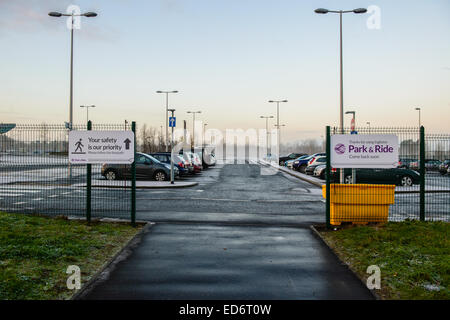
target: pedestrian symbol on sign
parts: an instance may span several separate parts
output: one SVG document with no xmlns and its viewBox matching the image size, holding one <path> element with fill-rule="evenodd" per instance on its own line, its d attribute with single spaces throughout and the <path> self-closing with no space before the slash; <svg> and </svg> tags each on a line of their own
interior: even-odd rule
<svg viewBox="0 0 450 320">
<path fill-rule="evenodd" d="M 74 153 L 77 153 L 84 154 L 82 148 L 83 146 L 84 148 L 84 146 L 81 141 L 82 141 L 81 137 L 78 142 L 75 143 L 76 148 Z M 78 151 L 79 149 L 79 153 Z"/>
</svg>

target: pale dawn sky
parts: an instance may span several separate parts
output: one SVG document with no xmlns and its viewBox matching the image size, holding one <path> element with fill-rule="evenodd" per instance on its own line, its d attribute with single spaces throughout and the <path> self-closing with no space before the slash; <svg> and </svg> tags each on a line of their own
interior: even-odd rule
<svg viewBox="0 0 450 320">
<path fill-rule="evenodd" d="M 69 4 L 78 5 L 83 12 L 94 11 L 99 15 L 94 18 L 81 18 L 81 29 L 74 31 L 74 123 L 85 122 L 86 113 L 79 105 L 97 105 L 90 113 L 92 121 L 98 123 L 121 123 L 127 119 L 159 128 L 164 122 L 165 96 L 156 94 L 156 90 L 179 90 L 178 95 L 172 95 L 170 106 L 176 109 L 178 125 L 185 119 L 192 121 L 186 110 L 203 110 L 198 119 L 204 120 L 210 128 L 264 128 L 266 123 L 259 115 L 276 115 L 276 106 L 266 101 L 272 99 L 289 99 L 281 108 L 280 120 L 284 125 L 282 136 L 288 141 L 321 136 L 326 125 L 337 125 L 339 117 L 339 18 L 337 14 L 317 15 L 313 10 L 319 7 L 337 10 L 376 6 L 380 9 L 380 29 L 369 29 L 366 22 L 372 14 L 344 14 L 344 102 L 346 110 L 356 110 L 357 125 L 370 121 L 372 126 L 416 126 L 418 121 L 417 107 L 422 107 L 422 122 L 429 132 L 450 132 L 450 2 L 446 0 L 321 1 L 317 0 L 98 0 L 94 1 L 36 0 L 0 0 L 0 38 L 2 44 L 0 82 L 0 121 L 19 123 L 62 123 L 69 118 L 69 79 L 70 31 L 66 26 L 66 18 L 48 17 L 48 11 L 65 12 Z M 350 115 L 344 119 L 349 124 Z"/>
</svg>

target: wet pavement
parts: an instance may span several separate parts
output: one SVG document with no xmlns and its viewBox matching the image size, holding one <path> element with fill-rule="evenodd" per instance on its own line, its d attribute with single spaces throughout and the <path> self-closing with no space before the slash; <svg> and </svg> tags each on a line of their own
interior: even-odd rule
<svg viewBox="0 0 450 320">
<path fill-rule="evenodd" d="M 216 166 L 204 172 L 198 186 L 180 191 L 161 192 L 141 190 L 138 194 L 138 218 L 156 222 L 127 259 L 119 263 L 108 279 L 94 288 L 86 298 L 91 299 L 372 299 L 371 294 L 355 276 L 314 236 L 309 228 L 311 223 L 324 221 L 324 205 L 319 188 L 279 172 L 266 172 L 261 176 L 261 166 L 254 164 Z"/>
</svg>

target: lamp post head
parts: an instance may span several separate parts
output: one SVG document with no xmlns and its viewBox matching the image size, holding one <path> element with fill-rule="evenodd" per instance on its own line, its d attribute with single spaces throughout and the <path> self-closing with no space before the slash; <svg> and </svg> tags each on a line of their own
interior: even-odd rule
<svg viewBox="0 0 450 320">
<path fill-rule="evenodd" d="M 422 108 L 418 107 L 414 109 L 420 111 L 421 109 Z"/>
<path fill-rule="evenodd" d="M 330 11 L 328 9 L 320 8 L 319 8 L 315 10 L 314 9 L 315 13 L 320 14 L 326 14 Z"/>
<path fill-rule="evenodd" d="M 275 102 L 272 100 L 267 101 L 270 103 L 271 103 Z"/>
<path fill-rule="evenodd" d="M 354 9 L 353 12 L 356 14 L 362 14 L 367 12 L 367 9 L 365 8 L 356 8 L 358 9 Z"/>
<path fill-rule="evenodd" d="M 168 109 L 168 111 L 173 113 L 174 111 L 175 113 L 176 109 Z"/>
<path fill-rule="evenodd" d="M 57 12 L 50 12 L 48 15 L 52 17 L 60 17 L 63 15 L 61 13 Z"/>
<path fill-rule="evenodd" d="M 93 12 L 87 12 L 81 15 L 84 15 L 82 16 L 89 17 L 96 17 L 97 15 L 97 13 Z"/>
<path fill-rule="evenodd" d="M 283 100 L 280 102 L 288 102 L 288 100 Z"/>
</svg>

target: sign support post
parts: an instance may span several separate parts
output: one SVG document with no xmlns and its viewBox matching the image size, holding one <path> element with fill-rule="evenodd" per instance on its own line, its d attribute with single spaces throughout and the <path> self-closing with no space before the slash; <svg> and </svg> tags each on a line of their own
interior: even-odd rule
<svg viewBox="0 0 450 320">
<path fill-rule="evenodd" d="M 330 126 L 327 126 L 326 129 L 326 174 L 325 172 L 326 180 L 326 226 L 328 230 L 331 226 L 330 225 L 330 203 L 331 205 L 330 197 L 331 191 L 330 193 L 331 167 L 331 149 L 330 144 L 331 146 L 330 139 Z"/>
<path fill-rule="evenodd" d="M 92 166 L 89 162 L 87 165 L 87 171 L 86 176 L 87 181 L 86 186 L 86 218 L 88 223 L 92 222 L 91 221 L 91 196 L 92 184 L 91 186 L 92 178 Z M 92 122 L 88 120 L 87 125 L 87 129 L 88 131 L 92 130 Z"/>
<path fill-rule="evenodd" d="M 169 121 L 169 125 L 171 128 L 171 160 L 170 179 L 170 183 L 173 184 L 174 184 L 174 155 L 173 151 L 174 143 L 174 128 L 176 125 L 176 119 L 174 116 L 175 109 L 168 109 L 169 112 L 171 112 L 171 116 Z"/>
<path fill-rule="evenodd" d="M 425 221 L 425 173 L 426 175 L 425 166 L 425 137 L 424 128 L 422 125 L 420 128 L 420 158 L 419 162 L 420 178 L 420 221 Z"/>
<path fill-rule="evenodd" d="M 131 165 L 132 173 L 132 179 L 131 184 L 132 182 L 131 199 L 131 223 L 134 228 L 136 225 L 135 221 L 136 217 L 136 160 L 136 134 L 135 136 L 136 128 L 136 123 L 134 120 L 131 127 L 134 134 L 134 141 L 133 145 L 134 149 L 134 160 Z"/>
</svg>

